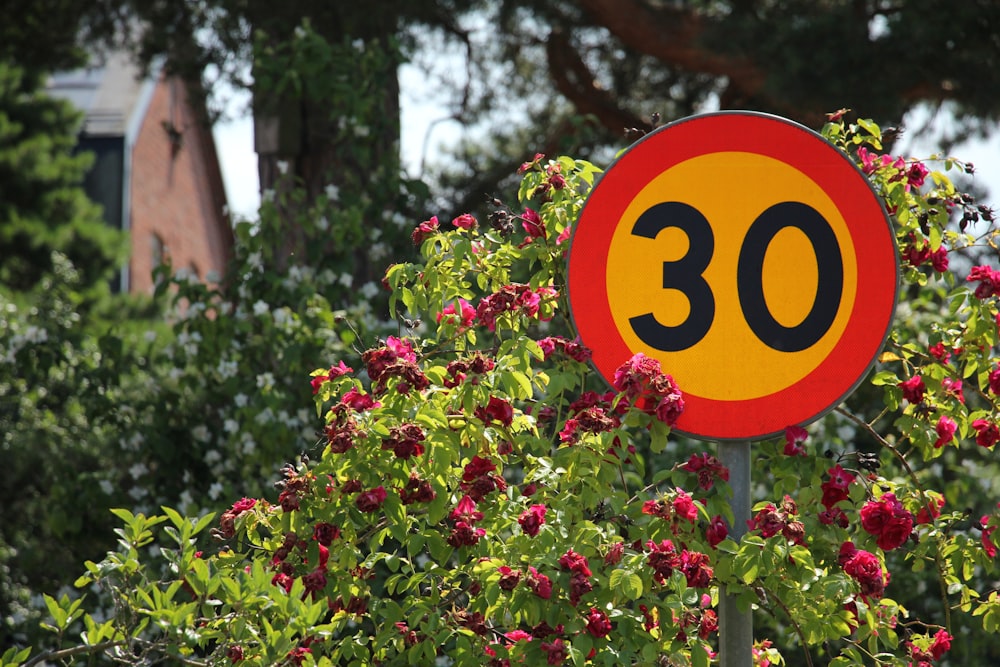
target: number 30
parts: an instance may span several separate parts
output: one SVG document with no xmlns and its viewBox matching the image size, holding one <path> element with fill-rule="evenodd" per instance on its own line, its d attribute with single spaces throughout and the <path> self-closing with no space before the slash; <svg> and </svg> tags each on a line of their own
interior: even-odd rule
<svg viewBox="0 0 1000 667">
<path fill-rule="evenodd" d="M 829 329 L 837 315 L 843 291 L 843 261 L 836 235 L 825 218 L 812 207 L 800 202 L 789 201 L 773 205 L 758 216 L 748 230 L 740 250 L 737 269 L 738 296 L 744 317 L 754 334 L 765 344 L 778 351 L 795 352 L 805 350 L 818 342 Z M 629 321 L 635 333 L 644 343 L 657 350 L 672 352 L 684 350 L 698 343 L 711 329 L 715 313 L 715 299 L 711 287 L 703 276 L 714 254 L 714 237 L 711 226 L 702 213 L 688 204 L 674 201 L 657 204 L 645 211 L 634 224 L 631 234 L 652 239 L 665 229 L 678 228 L 688 236 L 689 251 L 677 261 L 663 262 L 662 277 L 663 288 L 680 290 L 687 298 L 691 307 L 687 319 L 679 325 L 667 326 L 660 323 L 651 312 L 632 317 Z M 763 264 L 768 247 L 776 235 L 785 227 L 793 227 L 804 233 L 812 245 L 816 260 L 819 278 L 814 302 L 808 314 L 799 324 L 787 328 L 774 318 L 767 305 L 763 288 Z"/>
</svg>

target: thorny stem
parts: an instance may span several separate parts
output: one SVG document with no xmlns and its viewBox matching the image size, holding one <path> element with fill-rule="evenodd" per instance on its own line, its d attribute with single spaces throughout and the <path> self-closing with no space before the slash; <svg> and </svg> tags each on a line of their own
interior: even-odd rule
<svg viewBox="0 0 1000 667">
<path fill-rule="evenodd" d="M 835 411 L 846 417 L 860 427 L 875 439 L 879 444 L 890 452 L 898 460 L 909 476 L 920 495 L 923 505 L 931 504 L 930 500 L 912 468 L 901 453 L 876 431 L 870 424 L 842 407 L 837 407 Z M 948 602 L 944 565 L 941 558 L 940 549 L 935 549 L 934 558 L 938 576 L 942 606 L 945 617 L 945 627 L 951 631 L 951 614 Z"/>
<path fill-rule="evenodd" d="M 78 655 L 87 654 L 99 653 L 111 648 L 124 645 L 126 642 L 119 640 L 114 640 L 97 644 L 78 646 L 72 648 L 45 652 L 38 655 L 24 663 L 21 667 L 28 667 L 46 661 L 60 660 Z"/>
<path fill-rule="evenodd" d="M 80 655 L 91 655 L 103 652 L 109 649 L 124 646 L 128 643 L 123 640 L 112 640 L 97 644 L 76 646 L 71 648 L 51 651 L 42 653 L 24 663 L 21 667 L 29 667 L 44 662 L 61 660 Z M 180 661 L 181 664 L 188 665 L 192 667 L 206 667 L 209 663 L 189 659 L 174 654 L 170 659 Z M 149 647 L 156 646 L 151 642 L 138 642 Z"/>
<path fill-rule="evenodd" d="M 765 603 L 764 607 L 768 608 L 767 602 L 772 601 L 783 611 L 793 627 L 801 642 L 804 649 L 805 660 L 807 667 L 813 667 L 811 656 L 808 649 L 808 644 L 804 633 L 788 608 L 777 595 L 768 595 L 766 590 L 762 587 L 758 586 L 755 591 L 762 602 Z M 774 615 L 773 611 L 770 612 Z"/>
</svg>

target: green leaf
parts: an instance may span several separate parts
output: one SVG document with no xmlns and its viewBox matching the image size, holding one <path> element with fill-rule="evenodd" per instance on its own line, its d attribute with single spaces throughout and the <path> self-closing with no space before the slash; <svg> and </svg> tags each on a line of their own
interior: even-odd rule
<svg viewBox="0 0 1000 667">
<path fill-rule="evenodd" d="M 178 529 L 183 531 L 184 527 L 190 525 L 187 519 L 174 509 L 166 506 L 161 506 L 161 508 L 172 522 Z"/>
<path fill-rule="evenodd" d="M 691 660 L 692 667 L 709 667 L 710 662 L 708 653 L 701 644 L 695 644 L 691 649 Z"/>
<path fill-rule="evenodd" d="M 48 610 L 51 616 L 59 630 L 64 629 L 68 613 L 61 608 L 59 603 L 52 597 L 47 594 L 43 594 L 43 599 Z"/>
<path fill-rule="evenodd" d="M 871 379 L 871 384 L 878 386 L 887 385 L 894 385 L 898 384 L 898 375 L 893 371 L 886 370 L 877 372 Z"/>
<path fill-rule="evenodd" d="M 643 595 L 643 582 L 640 576 L 635 573 L 630 573 L 624 580 L 622 587 L 624 593 L 630 600 L 637 600 Z"/>
</svg>

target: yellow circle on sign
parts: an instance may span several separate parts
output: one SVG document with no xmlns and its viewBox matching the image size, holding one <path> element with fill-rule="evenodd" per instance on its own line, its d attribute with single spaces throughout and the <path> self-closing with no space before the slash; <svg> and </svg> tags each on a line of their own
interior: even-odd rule
<svg viewBox="0 0 1000 667">
<path fill-rule="evenodd" d="M 609 248 L 606 277 L 609 305 L 617 329 L 629 348 L 657 359 L 688 394 L 733 401 L 763 397 L 793 385 L 815 369 L 829 354 L 847 326 L 857 292 L 856 257 L 847 225 L 831 198 L 805 174 L 781 161 L 755 153 L 719 152 L 696 157 L 670 168 L 651 180 L 630 203 L 620 221 L 608 221 L 617 226 Z M 813 345 L 799 352 L 777 351 L 759 340 L 745 320 L 739 301 L 737 265 L 744 238 L 753 221 L 772 205 L 792 201 L 812 206 L 827 221 L 837 238 L 843 262 L 843 290 L 838 310 L 830 329 Z M 703 275 L 715 299 L 715 312 L 711 327 L 702 339 L 684 351 L 666 352 L 652 348 L 637 336 L 628 319 L 651 312 L 663 326 L 677 326 L 686 320 L 691 308 L 696 308 L 680 290 L 663 288 L 663 263 L 681 260 L 690 249 L 686 233 L 677 228 L 664 228 L 653 240 L 631 233 L 637 218 L 654 205 L 673 201 L 688 204 L 702 213 L 714 232 L 714 253 Z M 764 260 L 762 283 L 767 308 L 776 321 L 787 327 L 797 326 L 811 310 L 819 281 L 816 255 L 828 249 L 816 248 L 799 229 L 788 227 L 778 232 L 769 244 Z"/>
</svg>

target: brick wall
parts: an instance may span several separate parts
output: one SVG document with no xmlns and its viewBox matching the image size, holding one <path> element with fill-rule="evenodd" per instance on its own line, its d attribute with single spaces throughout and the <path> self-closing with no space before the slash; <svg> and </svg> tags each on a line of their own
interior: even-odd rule
<svg viewBox="0 0 1000 667">
<path fill-rule="evenodd" d="M 201 115 L 191 107 L 186 86 L 178 79 L 160 77 L 133 148 L 130 198 L 131 230 L 130 291 L 134 293 L 152 292 L 153 286 L 152 271 L 160 253 L 170 259 L 174 272 L 184 269 L 195 271 L 203 280 L 210 270 L 222 274 L 232 251 L 232 235 L 228 220 L 223 214 L 226 201 L 218 162 L 210 129 Z"/>
</svg>

